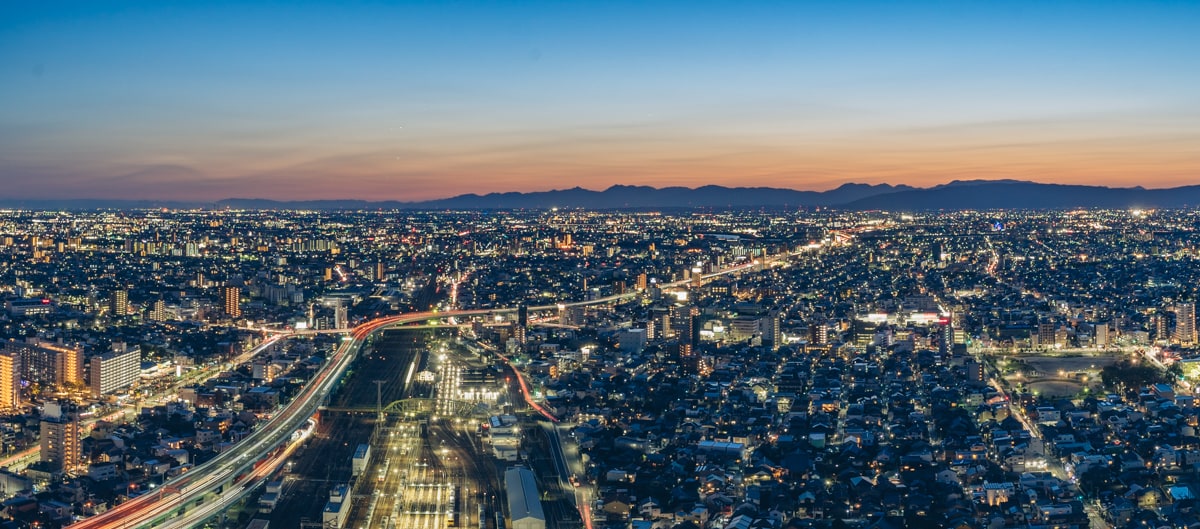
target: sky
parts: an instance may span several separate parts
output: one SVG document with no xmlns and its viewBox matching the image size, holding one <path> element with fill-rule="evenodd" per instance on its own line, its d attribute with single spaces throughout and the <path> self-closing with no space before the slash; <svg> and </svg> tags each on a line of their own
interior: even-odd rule
<svg viewBox="0 0 1200 529">
<path fill-rule="evenodd" d="M 1200 182 L 1200 2 L 1051 2 L 686 1 L 188 2 L 45 2 L 7 3 L 0 19 L 0 198 L 86 198 L 216 200 L 224 198 L 424 200 L 468 193 L 607 187 L 614 184 L 763 186 L 823 190 L 848 182 L 934 185 L 958 179 L 1009 179 L 1118 186 L 1170 187 Z"/>
</svg>

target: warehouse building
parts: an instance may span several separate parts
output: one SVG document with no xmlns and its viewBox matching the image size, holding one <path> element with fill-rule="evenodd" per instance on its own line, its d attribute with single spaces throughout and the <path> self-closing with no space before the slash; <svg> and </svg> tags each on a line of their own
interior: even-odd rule
<svg viewBox="0 0 1200 529">
<path fill-rule="evenodd" d="M 505 487 L 507 494 L 510 519 L 509 529 L 546 529 L 546 519 L 540 501 L 534 474 L 529 469 L 522 467 L 509 468 L 505 473 Z"/>
</svg>

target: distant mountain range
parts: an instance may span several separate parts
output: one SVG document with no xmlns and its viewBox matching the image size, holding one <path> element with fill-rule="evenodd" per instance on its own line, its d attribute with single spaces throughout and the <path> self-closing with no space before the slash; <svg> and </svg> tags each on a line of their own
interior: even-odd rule
<svg viewBox="0 0 1200 529">
<path fill-rule="evenodd" d="M 545 209 L 554 207 L 595 209 L 795 207 L 829 207 L 852 210 L 884 210 L 905 211 L 983 209 L 1063 209 L 1081 207 L 1119 208 L 1200 206 L 1200 185 L 1155 189 L 1049 184 L 1010 180 L 972 180 L 954 182 L 927 188 L 882 184 L 874 185 L 849 183 L 828 191 L 801 191 L 781 188 L 704 186 L 700 188 L 631 186 L 617 185 L 601 191 L 580 188 L 524 193 L 466 194 L 444 199 L 415 202 L 348 200 L 282 201 L 262 199 L 229 199 L 216 202 L 81 200 L 32 200 L 0 199 L 0 207 L 31 209 L 94 209 L 193 208 L 355 210 L 376 209 Z"/>
</svg>

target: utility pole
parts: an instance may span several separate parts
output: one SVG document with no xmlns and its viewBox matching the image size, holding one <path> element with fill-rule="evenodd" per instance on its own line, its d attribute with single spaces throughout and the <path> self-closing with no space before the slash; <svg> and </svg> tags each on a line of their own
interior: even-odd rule
<svg viewBox="0 0 1200 529">
<path fill-rule="evenodd" d="M 382 398 L 381 400 L 382 385 L 386 382 L 383 380 L 373 380 L 377 387 L 377 415 L 379 419 L 382 419 Z"/>
</svg>

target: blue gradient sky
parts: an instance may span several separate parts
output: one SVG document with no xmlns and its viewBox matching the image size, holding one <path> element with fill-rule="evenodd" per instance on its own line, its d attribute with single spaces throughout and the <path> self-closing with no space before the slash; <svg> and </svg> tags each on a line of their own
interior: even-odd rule
<svg viewBox="0 0 1200 529">
<path fill-rule="evenodd" d="M 825 189 L 850 181 L 926 185 L 973 177 L 1157 187 L 1200 183 L 1200 2 L 475 2 L 239 3 L 154 1 L 8 4 L 0 21 L 0 196 L 17 198 L 72 197 L 178 199 L 217 199 L 229 197 L 423 199 L 478 192 L 635 184 L 696 186 L 711 183 Z"/>
</svg>

